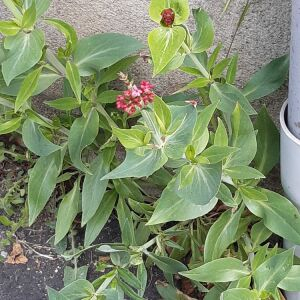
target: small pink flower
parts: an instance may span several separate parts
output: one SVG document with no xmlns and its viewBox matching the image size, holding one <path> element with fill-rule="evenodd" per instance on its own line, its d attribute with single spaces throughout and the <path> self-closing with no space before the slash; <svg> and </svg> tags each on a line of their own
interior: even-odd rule
<svg viewBox="0 0 300 300">
<path fill-rule="evenodd" d="M 130 115 L 134 114 L 138 110 L 142 109 L 143 108 L 154 101 L 155 95 L 153 91 L 154 85 L 151 84 L 147 81 L 142 81 L 139 86 L 134 85 L 130 84 L 126 84 L 127 80 L 125 83 L 128 87 L 128 89 L 124 91 L 122 95 L 118 95 L 116 99 L 116 105 L 117 109 L 125 112 L 129 114 Z"/>
<path fill-rule="evenodd" d="M 198 104 L 198 101 L 196 100 L 187 100 L 189 101 L 185 101 L 185 103 L 189 104 L 196 108 Z"/>
</svg>

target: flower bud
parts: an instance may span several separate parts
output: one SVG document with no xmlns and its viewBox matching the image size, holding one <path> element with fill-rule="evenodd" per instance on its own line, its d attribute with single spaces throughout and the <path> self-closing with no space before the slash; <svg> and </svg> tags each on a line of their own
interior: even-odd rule
<svg viewBox="0 0 300 300">
<path fill-rule="evenodd" d="M 175 19 L 175 15 L 174 11 L 170 8 L 163 10 L 161 14 L 162 17 L 161 22 L 164 26 L 168 27 L 172 27 L 173 24 Z"/>
</svg>

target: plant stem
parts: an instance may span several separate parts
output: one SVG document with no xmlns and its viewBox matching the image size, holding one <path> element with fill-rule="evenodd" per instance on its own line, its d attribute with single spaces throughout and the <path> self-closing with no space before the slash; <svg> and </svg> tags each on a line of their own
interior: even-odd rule
<svg viewBox="0 0 300 300">
<path fill-rule="evenodd" d="M 118 126 L 112 119 L 108 114 L 102 105 L 98 103 L 97 105 L 96 103 L 96 107 L 97 111 L 105 117 L 111 127 L 114 128 L 112 127 L 118 128 Z"/>
<path fill-rule="evenodd" d="M 184 42 L 182 46 L 186 53 L 192 60 L 197 67 L 198 67 L 199 71 L 203 74 L 205 78 L 209 79 L 210 77 L 210 75 L 205 68 L 200 62 L 197 58 L 194 53 L 191 52 L 189 48 L 186 44 Z"/>
</svg>

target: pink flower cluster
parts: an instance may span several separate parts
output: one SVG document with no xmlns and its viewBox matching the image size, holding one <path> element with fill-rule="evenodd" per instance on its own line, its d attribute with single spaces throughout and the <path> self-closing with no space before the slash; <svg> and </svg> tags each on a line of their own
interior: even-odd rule
<svg viewBox="0 0 300 300">
<path fill-rule="evenodd" d="M 155 95 L 152 90 L 155 87 L 147 81 L 142 81 L 139 87 L 135 85 L 127 84 L 128 85 L 128 89 L 124 91 L 122 95 L 118 95 L 117 98 L 116 104 L 117 108 L 118 109 L 127 113 L 130 115 L 134 114 L 137 110 L 142 108 L 153 102 Z"/>
</svg>

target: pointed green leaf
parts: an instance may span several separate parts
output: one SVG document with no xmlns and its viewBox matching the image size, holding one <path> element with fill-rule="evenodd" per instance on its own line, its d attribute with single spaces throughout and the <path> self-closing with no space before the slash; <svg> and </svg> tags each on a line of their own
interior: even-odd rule
<svg viewBox="0 0 300 300">
<path fill-rule="evenodd" d="M 163 133 L 165 133 L 169 127 L 171 123 L 172 115 L 171 117 L 171 112 L 169 108 L 161 98 L 157 96 L 155 96 L 153 107 L 154 108 L 154 112 L 157 122 L 159 125 Z"/>
<path fill-rule="evenodd" d="M 10 133 L 15 131 L 20 127 L 22 120 L 21 116 L 16 118 L 14 118 L 6 122 L 2 123 L 0 123 L 0 135 L 2 135 Z"/>
<path fill-rule="evenodd" d="M 17 112 L 27 101 L 33 94 L 36 89 L 38 85 L 38 81 L 42 70 L 42 66 L 27 75 L 24 80 L 21 86 L 15 102 L 15 112 Z"/>
<path fill-rule="evenodd" d="M 122 129 L 118 128 L 114 127 L 116 128 L 112 128 L 113 134 L 118 138 L 120 142 L 125 148 L 129 149 L 133 149 L 144 146 L 145 145 L 144 141 L 145 135 L 146 135 L 144 131 L 137 129 Z"/>
<path fill-rule="evenodd" d="M 270 94 L 275 91 L 284 83 L 287 78 L 289 67 L 289 55 L 285 55 L 272 61 L 266 65 L 254 75 L 246 85 L 243 90 L 243 94 L 247 97 L 249 101 L 252 101 L 261 98 Z"/>
<path fill-rule="evenodd" d="M 179 189 L 177 192 L 180 197 L 185 200 L 197 205 L 205 205 L 209 203 L 216 195 L 218 191 L 221 184 L 222 168 L 221 164 L 200 164 L 196 165 L 187 165 L 182 168 L 178 177 L 177 181 L 179 181 Z"/>
<path fill-rule="evenodd" d="M 237 70 L 238 56 L 237 54 L 233 56 L 229 64 L 226 76 L 226 82 L 230 84 L 234 84 L 235 82 Z"/>
<path fill-rule="evenodd" d="M 258 246 L 264 242 L 271 236 L 272 232 L 267 228 L 265 226 L 262 220 L 252 226 L 251 231 L 251 238 L 253 246 L 253 250 L 254 249 Z"/>
<path fill-rule="evenodd" d="M 294 265 L 284 279 L 279 283 L 278 287 L 284 290 L 294 292 L 299 292 L 300 290 L 300 266 L 298 265 Z"/>
<path fill-rule="evenodd" d="M 6 36 L 10 36 L 11 35 L 13 36 L 17 34 L 20 30 L 21 29 L 15 22 L 11 21 L 0 21 L 0 33 Z"/>
<path fill-rule="evenodd" d="M 19 75 L 27 71 L 35 65 L 40 59 L 42 55 L 42 50 L 44 46 L 44 34 L 40 29 L 35 29 L 29 33 L 19 32 L 16 36 L 10 37 L 5 38 L 4 48 L 8 50 L 8 55 L 6 60 L 2 64 L 2 70 L 3 76 L 7 85 L 9 85 L 12 80 Z"/>
<path fill-rule="evenodd" d="M 268 201 L 261 201 L 261 199 L 256 199 L 253 197 L 250 198 L 249 196 L 242 192 L 244 202 L 249 210 L 255 215 L 263 219 L 264 225 L 270 230 L 280 236 L 296 244 L 300 244 L 300 215 L 297 209 L 289 200 L 282 196 L 276 193 L 264 189 L 260 190 L 267 196 Z"/>
<path fill-rule="evenodd" d="M 231 117 L 232 130 L 232 134 L 229 145 L 233 147 L 240 148 L 240 151 L 234 153 L 227 164 L 228 167 L 231 167 L 243 165 L 249 165 L 255 157 L 257 148 L 256 135 L 251 120 L 245 111 L 240 107 L 242 106 L 237 105 Z"/>
<path fill-rule="evenodd" d="M 193 9 L 193 15 L 195 20 L 196 26 L 196 30 L 194 34 L 193 35 L 192 52 L 195 53 L 200 53 L 207 50 L 208 49 L 212 46 L 214 39 L 214 25 L 212 20 L 209 16 L 203 9 L 199 8 L 200 9 Z"/>
<path fill-rule="evenodd" d="M 77 180 L 74 185 L 73 189 L 67 194 L 64 197 L 61 203 L 60 203 L 57 215 L 57 218 L 55 230 L 55 245 L 59 243 L 67 234 L 68 233 L 75 218 L 79 211 L 80 199 L 80 190 L 79 181 Z"/>
<path fill-rule="evenodd" d="M 223 122 L 219 117 L 218 119 L 218 125 L 217 129 L 215 133 L 214 141 L 214 145 L 219 146 L 228 146 L 228 136 L 226 128 Z"/>
<path fill-rule="evenodd" d="M 40 129 L 38 125 L 28 118 L 24 123 L 22 129 L 22 138 L 24 143 L 29 150 L 39 156 L 47 156 L 54 152 L 58 151 L 61 147 L 52 143 L 44 136 Z"/>
<path fill-rule="evenodd" d="M 88 280 L 80 279 L 75 281 L 63 288 L 60 292 L 60 293 L 68 299 L 77 300 L 87 299 L 91 299 L 95 293 L 95 290 L 92 284 Z"/>
<path fill-rule="evenodd" d="M 186 36 L 186 32 L 184 28 L 177 26 L 179 27 L 168 28 L 164 27 L 160 27 L 155 29 L 149 33 L 148 40 L 149 45 L 153 61 L 154 67 L 154 76 L 160 73 L 172 59 L 176 54 L 182 45 L 184 41 Z"/>
<path fill-rule="evenodd" d="M 143 46 L 139 41 L 132 37 L 116 33 L 103 33 L 84 38 L 79 40 L 75 49 L 74 54 L 74 62 L 78 67 L 81 76 L 87 76 L 92 74 L 98 71 L 111 66 L 126 57 L 141 49 Z"/>
<path fill-rule="evenodd" d="M 29 217 L 29 225 L 31 226 L 45 206 L 49 199 L 55 188 L 57 179 L 61 170 L 62 158 L 62 151 L 58 151 L 53 153 L 46 157 L 42 157 L 38 159 L 30 174 L 28 186 L 28 195 Z"/>
<path fill-rule="evenodd" d="M 254 159 L 255 163 L 255 168 L 260 171 L 264 174 L 267 175 L 279 161 L 280 153 L 280 135 L 278 129 L 269 115 L 265 107 L 263 107 L 259 113 L 256 121 L 254 127 L 258 131 L 257 136 L 257 153 Z"/>
<path fill-rule="evenodd" d="M 110 165 L 115 153 L 115 148 L 105 148 L 91 164 L 90 170 L 93 175 L 86 174 L 83 184 L 82 191 L 82 226 L 86 224 L 95 214 L 102 200 L 108 184 L 108 180 L 101 180 L 102 177 L 108 173 L 110 169 Z"/>
<path fill-rule="evenodd" d="M 240 150 L 239 149 L 231 147 L 225 146 L 219 146 L 213 145 L 202 152 L 200 156 L 196 157 L 199 161 L 203 159 L 203 161 L 207 161 L 211 164 L 213 164 L 218 163 L 222 161 L 233 153 L 234 153 Z"/>
<path fill-rule="evenodd" d="M 85 147 L 93 143 L 98 133 L 99 129 L 99 117 L 97 111 L 94 109 L 92 109 L 87 117 L 87 118 L 82 117 L 75 120 L 71 127 L 69 136 L 68 145 L 70 157 L 75 167 L 84 172 L 89 174 L 91 173 L 87 167 L 83 163 L 81 159 L 81 154 Z"/>
<path fill-rule="evenodd" d="M 206 263 L 212 261 L 221 257 L 224 252 L 227 248 L 229 246 L 236 240 L 236 235 L 238 228 L 241 216 L 244 210 L 244 206 L 240 206 L 242 207 L 236 212 L 229 210 L 223 213 L 218 219 L 211 227 L 207 235 L 204 248 L 204 262 Z"/>
<path fill-rule="evenodd" d="M 94 242 L 94 241 L 100 233 L 107 222 L 113 210 L 117 198 L 117 194 L 114 192 L 110 191 L 105 194 L 95 213 L 92 217 L 87 223 L 85 231 L 84 243 L 85 247 L 87 247 Z"/>
<path fill-rule="evenodd" d="M 37 16 L 36 6 L 35 1 L 32 1 L 32 2 L 31 6 L 27 9 L 25 11 L 23 15 L 22 22 L 22 27 L 26 29 L 28 29 L 32 27 L 35 24 Z"/>
<path fill-rule="evenodd" d="M 197 268 L 184 272 L 180 272 L 181 275 L 193 280 L 203 282 L 227 282 L 234 281 L 247 276 L 251 273 L 249 271 L 243 264 L 243 262 L 235 258 L 221 258 L 205 264 Z"/>
<path fill-rule="evenodd" d="M 258 291 L 266 291 L 273 292 L 276 288 L 279 283 L 287 276 L 291 269 L 293 264 L 294 249 L 290 249 L 274 256 L 267 260 L 257 268 L 253 274 L 253 278 L 255 283 L 255 286 Z"/>
<path fill-rule="evenodd" d="M 211 85 L 210 93 L 209 97 L 213 104 L 219 102 L 218 107 L 221 111 L 231 114 L 234 110 L 236 106 L 237 103 L 239 103 L 245 112 L 249 115 L 257 114 L 256 113 L 256 112 L 250 104 L 248 100 L 237 88 L 229 84 L 215 83 Z"/>
<path fill-rule="evenodd" d="M 66 77 L 68 80 L 76 98 L 79 104 L 80 102 L 81 104 L 81 91 L 82 87 L 81 80 L 78 68 L 77 67 L 75 64 L 68 61 L 66 65 Z"/>
<path fill-rule="evenodd" d="M 229 289 L 222 293 L 220 297 L 220 300 L 242 300 L 240 299 L 247 300 L 259 300 L 261 299 L 256 291 L 254 291 L 244 288 L 236 288 L 234 289 Z"/>
<path fill-rule="evenodd" d="M 226 175 L 227 175 L 233 179 L 245 180 L 246 179 L 258 179 L 265 178 L 265 177 L 262 173 L 255 169 L 248 166 L 236 166 L 234 167 L 226 168 L 224 171 Z"/>
<path fill-rule="evenodd" d="M 109 179 L 113 179 L 133 177 L 139 178 L 142 177 L 146 177 L 151 175 L 160 168 L 167 162 L 168 158 L 161 149 L 145 149 L 141 148 L 141 151 L 137 152 L 131 150 L 127 152 L 125 160 L 122 164 L 108 174 L 102 178 L 102 180 Z"/>
<path fill-rule="evenodd" d="M 77 99 L 69 97 L 65 98 L 62 98 L 50 101 L 43 102 L 46 104 L 51 107 L 59 110 L 68 111 L 75 109 L 80 107 L 80 105 L 77 100 Z"/>
<path fill-rule="evenodd" d="M 147 225 L 154 225 L 164 223 L 171 221 L 184 221 L 194 219 L 204 215 L 211 211 L 214 208 L 218 201 L 217 198 L 213 198 L 208 204 L 204 205 L 195 205 L 190 203 L 189 199 L 184 200 L 177 195 L 178 187 L 174 178 L 165 189 L 157 203 L 155 210 L 152 216 Z"/>
</svg>

